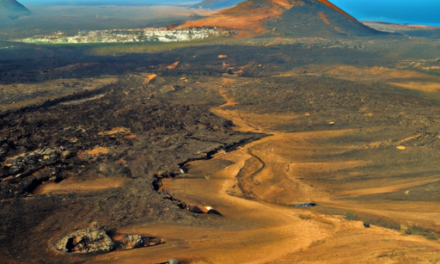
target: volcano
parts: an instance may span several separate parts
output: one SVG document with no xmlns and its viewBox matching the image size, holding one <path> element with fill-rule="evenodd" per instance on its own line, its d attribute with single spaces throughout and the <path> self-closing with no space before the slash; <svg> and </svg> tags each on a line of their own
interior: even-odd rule
<svg viewBox="0 0 440 264">
<path fill-rule="evenodd" d="M 380 32 L 366 26 L 327 0 L 248 0 L 238 4 L 233 7 L 221 10 L 209 17 L 198 20 L 186 22 L 182 27 L 216 27 L 237 30 L 241 32 L 236 37 L 254 37 L 264 35 L 295 37 L 329 37 L 352 36 L 365 36 L 378 34 Z"/>
<path fill-rule="evenodd" d="M 15 0 L 0 0 L 0 21 L 11 20 L 16 19 L 22 16 L 29 15 L 31 12 L 25 7 L 21 4 Z"/>
</svg>

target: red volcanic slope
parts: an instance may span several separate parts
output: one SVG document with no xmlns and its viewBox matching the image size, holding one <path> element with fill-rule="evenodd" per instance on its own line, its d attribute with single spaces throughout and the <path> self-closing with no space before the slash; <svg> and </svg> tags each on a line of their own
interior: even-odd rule
<svg viewBox="0 0 440 264">
<path fill-rule="evenodd" d="M 297 4 L 301 4 L 303 0 L 248 0 L 233 7 L 222 10 L 209 17 L 193 21 L 189 21 L 182 25 L 181 28 L 200 27 L 217 27 L 229 29 L 239 30 L 242 32 L 238 35 L 242 37 L 246 36 L 249 37 L 260 35 L 265 31 L 265 28 L 263 22 L 272 18 L 280 16 L 287 9 L 291 8 Z"/>
<path fill-rule="evenodd" d="M 272 21 L 279 19 L 283 20 L 283 26 L 286 31 L 290 31 L 285 24 L 290 23 L 291 28 L 305 28 L 309 27 L 312 32 L 317 28 L 322 31 L 334 31 L 343 34 L 358 26 L 361 32 L 365 27 L 354 18 L 327 0 L 247 0 L 233 7 L 222 10 L 209 17 L 193 21 L 189 21 L 182 25 L 181 28 L 200 27 L 216 27 L 237 30 L 241 32 L 235 37 L 253 37 L 262 35 L 277 27 L 273 25 Z M 344 24 L 348 24 L 347 30 L 344 30 Z M 309 25 L 312 20 L 313 28 Z M 318 23 L 327 24 L 322 26 Z M 270 28 L 267 27 L 270 23 Z M 301 31 L 306 33 L 306 30 Z"/>
<path fill-rule="evenodd" d="M 325 5 L 342 14 L 347 17 L 351 19 L 356 20 L 356 19 L 338 7 L 332 3 L 327 0 L 315 0 L 319 2 L 320 2 Z"/>
</svg>

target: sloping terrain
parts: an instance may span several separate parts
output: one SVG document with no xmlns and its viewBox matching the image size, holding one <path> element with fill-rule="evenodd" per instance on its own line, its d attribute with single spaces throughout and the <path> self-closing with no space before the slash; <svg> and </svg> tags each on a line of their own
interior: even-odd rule
<svg viewBox="0 0 440 264">
<path fill-rule="evenodd" d="M 194 21 L 189 21 L 182 25 L 183 28 L 196 27 L 217 27 L 237 30 L 241 30 L 237 37 L 251 37 L 261 35 L 268 30 L 263 26 L 263 22 L 269 19 L 280 16 L 285 11 L 290 8 L 303 2 L 300 0 L 278 0 L 274 1 L 256 0 L 248 0 L 228 9 L 222 10 L 212 16 L 202 19 Z"/>
<path fill-rule="evenodd" d="M 389 23 L 385 22 L 373 21 L 362 21 L 362 23 L 372 28 L 382 31 L 394 33 L 399 33 L 405 35 L 417 37 L 434 38 L 440 38 L 440 27 L 431 26 L 417 25 L 408 25 Z"/>
<path fill-rule="evenodd" d="M 329 37 L 349 35 L 350 36 L 365 36 L 377 34 L 379 32 L 364 25 L 352 17 L 335 6 L 329 5 L 329 1 L 304 0 L 302 5 L 300 5 L 285 11 L 281 16 L 270 19 L 264 23 L 265 27 L 269 29 L 272 29 L 271 32 L 277 35 L 300 37 Z"/>
<path fill-rule="evenodd" d="M 210 17 L 194 21 L 187 22 L 181 27 L 216 27 L 241 30 L 237 37 L 250 37 L 259 36 L 264 34 L 285 36 L 306 37 L 314 36 L 317 37 L 324 37 L 344 35 L 358 36 L 373 35 L 379 32 L 362 24 L 348 14 L 326 0 L 248 0 L 228 9 L 222 10 Z"/>
<path fill-rule="evenodd" d="M 374 43 L 375 51 L 340 47 L 324 48 L 320 44 L 255 46 L 224 45 L 187 47 L 167 51 L 95 57 L 88 46 L 66 47 L 20 45 L 10 50 L 1 50 L 0 70 L 0 93 L 4 95 L 0 117 L 0 257 L 4 263 L 161 263 L 171 257 L 188 263 L 437 263 L 440 249 L 437 241 L 440 237 L 439 206 L 440 175 L 438 157 L 440 152 L 439 91 L 431 87 L 401 87 L 393 85 L 414 82 L 438 82 L 438 59 L 419 61 L 381 51 L 380 47 L 392 45 L 394 51 L 399 49 L 388 39 L 379 39 Z M 117 234 L 133 234 L 164 239 L 166 243 L 128 251 L 117 249 L 104 254 L 82 254 L 57 252 L 52 249 L 71 234 L 80 232 L 97 221 L 112 238 Z M 439 45 L 435 40 L 421 51 L 419 40 L 409 40 L 417 50 L 412 56 L 421 59 L 426 52 L 434 53 Z M 56 96 L 58 90 L 60 96 L 40 104 L 46 98 Z M 416 63 L 430 68 L 415 68 Z M 401 70 L 404 64 L 414 65 Z M 41 60 L 49 55 L 54 59 Z M 213 209 L 221 215 L 208 212 Z"/>
<path fill-rule="evenodd" d="M 145 223 L 191 223 L 195 221 L 201 225 L 209 219 L 197 219 L 177 206 L 177 201 L 165 197 L 155 191 L 152 184 L 155 174 L 164 177 L 174 177 L 181 175 L 178 164 L 195 159 L 204 159 L 214 151 L 259 138 L 259 134 L 239 133 L 231 129 L 232 123 L 209 112 L 206 106 L 175 103 L 162 98 L 176 92 L 181 93 L 186 90 L 179 78 L 153 78 L 148 75 L 135 74 L 130 76 L 125 75 L 119 82 L 105 86 L 99 95 L 83 98 L 80 94 L 52 104 L 3 113 L 0 116 L 0 205 L 0 242 L 3 246 L 0 252 L 1 263 L 28 263 L 35 261 L 42 263 L 81 263 L 81 257 L 54 254 L 51 249 L 60 238 L 95 221 L 106 226 L 117 228 L 141 221 Z M 196 80 L 188 78 L 192 83 Z"/>
<path fill-rule="evenodd" d="M 0 263 L 95 263 L 99 264 L 163 263 L 167 259 L 175 258 L 186 264 L 227 263 L 440 263 L 440 84 L 440 58 L 435 57 L 440 41 L 392 35 L 386 38 L 375 38 L 375 31 L 361 25 L 352 17 L 325 0 L 250 0 L 193 23 L 228 27 L 239 30 L 239 37 L 263 36 L 251 40 L 229 39 L 213 42 L 155 44 L 63 45 L 58 46 L 6 43 L 10 48 L 0 50 L 0 246 Z M 123 234 L 131 234 L 150 246 L 125 250 L 117 247 L 84 252 L 95 244 L 117 244 Z M 94 229 L 105 239 L 87 235 Z M 338 36 L 370 36 L 339 38 Z"/>
<path fill-rule="evenodd" d="M 16 19 L 21 16 L 29 15 L 31 12 L 25 7 L 21 4 L 19 3 L 15 0 L 0 0 L 0 22 L 5 21 L 12 19 Z"/>
<path fill-rule="evenodd" d="M 243 0 L 205 0 L 201 2 L 193 5 L 189 7 L 195 8 L 199 8 L 215 10 L 229 7 L 233 6 L 241 2 L 243 2 Z"/>
</svg>

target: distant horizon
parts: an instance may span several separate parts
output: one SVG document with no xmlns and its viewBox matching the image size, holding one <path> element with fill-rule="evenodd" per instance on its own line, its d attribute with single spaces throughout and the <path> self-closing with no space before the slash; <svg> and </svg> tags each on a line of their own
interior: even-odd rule
<svg viewBox="0 0 440 264">
<path fill-rule="evenodd" d="M 331 2 L 360 21 L 374 21 L 401 24 L 436 26 L 440 26 L 440 18 L 437 13 L 440 8 L 440 1 L 436 0 L 422 0 L 417 2 L 408 0 L 359 0 L 355 1 L 349 0 L 331 0 Z M 202 0 L 197 1 L 179 0 L 164 0 L 159 3 L 155 0 L 94 0 L 90 1 L 84 0 L 18 0 L 21 4 L 25 5 L 78 5 L 97 6 L 101 5 L 112 6 L 168 6 L 166 5 L 175 6 L 190 5 L 202 2 Z"/>
<path fill-rule="evenodd" d="M 192 0 L 168 0 L 160 1 L 159 5 L 157 0 L 128 0 L 124 1 L 118 0 L 90 0 L 92 1 L 84 0 L 16 0 L 20 3 L 24 5 L 73 5 L 96 6 L 157 6 L 176 5 L 180 6 L 185 5 L 190 5 L 199 3 L 202 1 Z"/>
</svg>

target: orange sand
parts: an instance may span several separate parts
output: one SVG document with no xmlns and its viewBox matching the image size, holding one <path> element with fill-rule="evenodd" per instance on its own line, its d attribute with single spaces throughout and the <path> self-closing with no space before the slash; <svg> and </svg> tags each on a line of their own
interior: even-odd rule
<svg viewBox="0 0 440 264">
<path fill-rule="evenodd" d="M 86 153 L 91 156 L 98 156 L 102 154 L 107 154 L 109 153 L 109 149 L 107 148 L 102 147 L 98 147 L 96 148 L 95 148 L 91 150 L 87 150 Z"/>
<path fill-rule="evenodd" d="M 368 169 L 383 159 L 370 155 L 371 160 L 352 160 L 343 153 L 366 148 L 370 143 L 339 145 L 324 142 L 333 138 L 345 137 L 358 133 L 357 129 L 293 133 L 270 131 L 272 135 L 229 153 L 218 153 L 213 159 L 233 161 L 233 164 L 220 170 L 204 165 L 205 160 L 192 162 L 190 167 L 204 172 L 205 178 L 164 179 L 164 187 L 172 196 L 189 204 L 213 207 L 224 215 L 219 225 L 194 227 L 182 225 L 151 225 L 147 223 L 124 228 L 121 233 L 145 233 L 164 238 L 168 243 L 152 248 L 139 249 L 127 252 L 119 251 L 93 257 L 89 263 L 133 263 L 142 261 L 157 262 L 173 257 L 192 263 L 384 263 L 433 263 L 440 253 L 440 244 L 417 236 L 404 236 L 400 232 L 374 226 L 367 229 L 359 221 L 347 221 L 343 217 L 318 214 L 312 210 L 283 206 L 297 202 L 315 201 L 319 204 L 387 217 L 391 217 L 424 224 L 439 224 L 439 213 L 429 211 L 436 203 L 424 207 L 402 204 L 377 202 L 365 203 L 349 200 L 340 200 L 341 197 L 351 197 L 392 192 L 440 180 L 440 176 L 412 179 L 387 178 L 385 184 L 376 180 L 368 182 L 335 185 L 327 184 L 316 176 L 335 172 L 341 178 L 347 173 L 355 173 L 360 168 Z M 219 94 L 227 101 L 223 106 L 211 108 L 212 112 L 229 119 L 233 119 L 240 131 L 258 130 L 268 132 L 263 126 L 258 127 L 258 119 L 272 118 L 236 110 L 226 110 L 225 107 L 238 104 L 226 87 L 218 87 Z M 326 161 L 316 157 L 315 153 L 325 153 L 330 157 L 340 157 L 338 161 Z M 224 79 L 222 86 L 236 82 L 231 79 Z M 371 129 L 370 133 L 379 133 L 381 129 Z M 417 215 L 411 214 L 415 207 L 419 211 Z M 207 218 L 218 216 L 198 215 Z M 408 135 L 399 140 L 408 140 Z"/>
<path fill-rule="evenodd" d="M 101 178 L 92 180 L 80 181 L 70 178 L 72 179 L 67 179 L 58 183 L 51 181 L 44 184 L 37 188 L 34 192 L 34 194 L 59 193 L 66 193 L 83 192 L 96 191 L 119 187 L 130 180 L 126 178 Z"/>
<path fill-rule="evenodd" d="M 144 84 L 147 84 L 155 78 L 158 76 L 155 74 L 149 74 L 144 80 Z"/>
<path fill-rule="evenodd" d="M 172 69 L 176 68 L 179 64 L 179 61 L 177 61 L 172 64 L 168 66 L 167 65 L 167 69 Z"/>
</svg>

